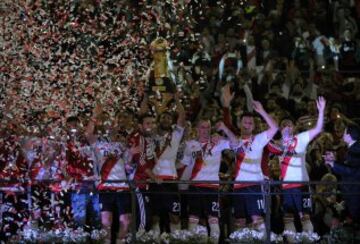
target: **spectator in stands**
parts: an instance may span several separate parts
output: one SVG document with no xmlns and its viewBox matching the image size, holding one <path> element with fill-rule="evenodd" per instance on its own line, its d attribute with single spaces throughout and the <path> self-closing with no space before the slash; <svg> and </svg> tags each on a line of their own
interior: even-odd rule
<svg viewBox="0 0 360 244">
<path fill-rule="evenodd" d="M 360 218 L 360 196 L 354 193 L 359 191 L 360 189 L 359 185 L 356 184 L 352 185 L 351 182 L 357 182 L 359 178 L 360 174 L 360 131 L 359 127 L 354 125 L 349 125 L 345 130 L 343 137 L 344 142 L 347 144 L 348 148 L 347 154 L 344 162 L 336 162 L 336 157 L 333 151 L 326 152 L 325 157 L 325 163 L 331 167 L 333 172 L 341 177 L 342 181 L 350 183 L 342 186 L 343 197 L 345 201 L 345 205 L 347 209 L 349 219 L 347 221 L 351 223 L 354 222 L 358 223 Z"/>
</svg>

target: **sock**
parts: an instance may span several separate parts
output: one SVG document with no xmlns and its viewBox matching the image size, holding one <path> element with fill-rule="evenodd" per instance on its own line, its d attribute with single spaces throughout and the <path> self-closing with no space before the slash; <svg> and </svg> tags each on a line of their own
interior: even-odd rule
<svg viewBox="0 0 360 244">
<path fill-rule="evenodd" d="M 181 230 L 181 224 L 179 223 L 173 224 L 175 223 L 170 223 L 170 229 L 171 233 L 173 233 L 177 230 Z"/>
<path fill-rule="evenodd" d="M 107 226 L 104 226 L 104 228 L 106 231 L 107 232 L 106 237 L 104 241 L 104 244 L 111 244 L 111 228 Z"/>
<path fill-rule="evenodd" d="M 126 240 L 125 239 L 121 239 L 120 238 L 116 239 L 116 242 L 114 243 L 119 244 L 125 244 L 126 242 Z"/>
<path fill-rule="evenodd" d="M 290 231 L 294 233 L 295 235 L 296 231 L 296 230 L 294 222 L 294 218 L 292 217 L 285 217 L 284 220 L 284 226 L 285 224 L 284 229 L 286 231 Z M 286 238 L 289 243 L 295 243 L 295 239 L 288 235 L 287 234 Z"/>
<path fill-rule="evenodd" d="M 151 230 L 152 228 L 153 232 L 160 234 L 160 226 L 158 222 L 153 224 Z"/>
<path fill-rule="evenodd" d="M 257 220 L 253 223 L 254 230 L 255 229 L 261 232 L 265 232 L 266 230 L 264 220 L 261 218 Z"/>
<path fill-rule="evenodd" d="M 210 236 L 212 239 L 216 239 L 218 241 L 220 234 L 220 230 L 218 220 L 217 218 L 209 218 L 210 235 Z"/>
<path fill-rule="evenodd" d="M 310 216 L 306 215 L 305 214 L 301 220 L 302 227 L 303 231 L 308 232 L 313 232 L 314 230 L 312 223 L 310 219 Z"/>
<path fill-rule="evenodd" d="M 199 221 L 199 219 L 195 217 L 189 217 L 188 228 L 190 231 L 195 230 L 195 229 L 198 225 Z"/>
<path fill-rule="evenodd" d="M 292 217 L 285 217 L 284 220 L 285 230 L 291 231 L 296 233 L 296 230 L 294 222 L 294 218 Z"/>
<path fill-rule="evenodd" d="M 240 230 L 246 227 L 246 219 L 242 218 L 238 219 L 235 219 L 234 224 L 234 229 L 236 230 Z"/>
</svg>

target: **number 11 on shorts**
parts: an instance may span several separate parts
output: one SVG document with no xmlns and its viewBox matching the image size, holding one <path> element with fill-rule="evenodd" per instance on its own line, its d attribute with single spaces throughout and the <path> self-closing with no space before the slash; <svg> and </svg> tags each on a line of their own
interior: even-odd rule
<svg viewBox="0 0 360 244">
<path fill-rule="evenodd" d="M 264 206 L 265 208 L 264 204 L 265 206 L 264 201 L 263 199 L 258 199 L 257 201 L 258 209 L 260 210 L 264 210 Z"/>
</svg>

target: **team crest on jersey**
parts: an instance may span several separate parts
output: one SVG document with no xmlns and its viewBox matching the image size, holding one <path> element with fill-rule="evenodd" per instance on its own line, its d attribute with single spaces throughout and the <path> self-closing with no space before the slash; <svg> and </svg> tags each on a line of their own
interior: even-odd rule
<svg viewBox="0 0 360 244">
<path fill-rule="evenodd" d="M 245 153 L 245 151 L 243 147 L 239 147 L 236 152 L 237 152 L 237 154 Z"/>
<path fill-rule="evenodd" d="M 246 141 L 242 140 L 240 141 L 240 145 L 237 149 L 236 151 L 238 154 L 243 153 L 248 153 L 252 151 L 252 146 L 254 139 L 254 137 L 252 137 L 248 140 L 244 140 Z"/>
<path fill-rule="evenodd" d="M 198 151 L 196 151 L 192 152 L 192 157 L 195 159 L 201 158 L 203 155 L 202 156 L 202 151 L 200 150 Z"/>
</svg>

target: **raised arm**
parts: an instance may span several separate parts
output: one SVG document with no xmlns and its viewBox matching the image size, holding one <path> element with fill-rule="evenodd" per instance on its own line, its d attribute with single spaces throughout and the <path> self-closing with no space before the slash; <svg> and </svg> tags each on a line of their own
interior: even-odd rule
<svg viewBox="0 0 360 244">
<path fill-rule="evenodd" d="M 231 93 L 231 88 L 229 83 L 227 83 L 221 90 L 221 102 L 223 107 L 226 108 L 230 108 L 230 105 L 233 99 L 235 94 L 233 93 Z"/>
<path fill-rule="evenodd" d="M 186 112 L 184 108 L 179 99 L 178 94 L 175 95 L 176 106 L 177 116 L 178 114 L 177 124 L 178 126 L 183 128 L 185 127 L 186 119 Z"/>
<path fill-rule="evenodd" d="M 226 126 L 223 122 L 220 122 L 216 124 L 216 126 L 217 130 L 222 131 L 225 133 L 225 134 L 229 139 L 232 145 L 236 145 L 237 143 L 237 138 L 233 132 L 228 128 Z"/>
<path fill-rule="evenodd" d="M 249 112 L 252 112 L 253 107 L 251 106 L 254 100 L 253 97 L 252 93 L 248 84 L 249 83 L 245 83 L 243 86 L 244 91 L 246 96 L 246 100 L 247 108 Z"/>
<path fill-rule="evenodd" d="M 90 144 L 95 142 L 96 141 L 96 137 L 94 134 L 96 120 L 98 117 L 102 112 L 102 107 L 100 104 L 96 104 L 95 108 L 93 110 L 92 116 L 89 121 L 87 125 L 85 130 L 85 134 L 86 138 Z"/>
<path fill-rule="evenodd" d="M 324 115 L 326 103 L 326 101 L 323 97 L 319 96 L 316 102 L 318 111 L 318 117 L 317 122 L 315 127 L 309 130 L 309 134 L 310 140 L 313 140 L 323 129 L 324 119 Z"/>
<path fill-rule="evenodd" d="M 278 129 L 278 125 L 275 121 L 264 109 L 261 103 L 257 101 L 253 101 L 253 108 L 256 112 L 260 114 L 261 116 L 266 122 L 269 127 L 270 128 L 266 131 L 268 138 L 272 139 L 271 138 L 274 136 Z"/>
<path fill-rule="evenodd" d="M 230 84 L 226 84 L 221 90 L 221 102 L 223 109 L 223 121 L 227 128 L 228 128 L 233 132 L 237 131 L 236 130 L 233 125 L 232 122 L 230 110 L 230 105 L 234 97 L 234 93 L 231 93 Z"/>
</svg>

